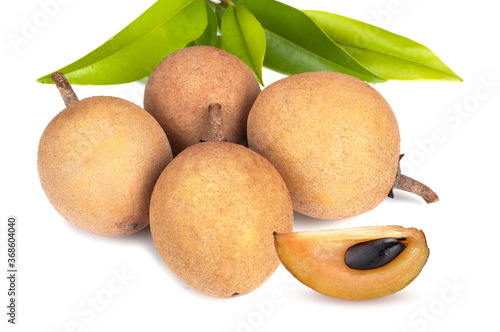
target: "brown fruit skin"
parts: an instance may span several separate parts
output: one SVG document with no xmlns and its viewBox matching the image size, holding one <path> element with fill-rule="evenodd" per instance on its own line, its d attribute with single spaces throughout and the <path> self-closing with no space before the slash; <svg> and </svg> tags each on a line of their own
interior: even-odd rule
<svg viewBox="0 0 500 332">
<path fill-rule="evenodd" d="M 399 157 L 400 139 L 398 125 L 393 112 L 383 97 L 369 85 L 358 79 L 344 74 L 329 72 L 311 72 L 291 76 L 271 84 L 263 90 L 252 107 L 248 121 L 248 140 L 250 148 L 267 158 L 281 174 L 287 185 L 296 211 L 309 216 L 324 219 L 343 219 L 364 213 L 376 207 L 388 194 L 395 180 Z"/>
<path fill-rule="evenodd" d="M 156 248 L 165 262 L 174 273 L 191 287 L 209 296 L 223 298 L 235 297 L 251 292 L 267 280 L 279 265 L 279 260 L 275 252 L 273 235 L 274 231 L 291 231 L 293 226 L 293 211 L 291 201 L 285 184 L 279 174 L 269 162 L 256 153 L 242 146 L 226 142 L 207 142 L 192 146 L 180 153 L 167 167 L 158 180 L 153 193 L 151 203 L 151 230 Z"/>
<path fill-rule="evenodd" d="M 150 198 L 155 182 L 172 157 L 171 151 L 167 137 L 155 119 L 139 106 L 119 98 L 109 97 L 91 97 L 71 105 L 62 111 L 48 124 L 41 137 L 38 150 L 38 172 L 43 189 L 54 208 L 65 218 L 78 227 L 89 232 L 106 236 L 123 236 L 135 233 L 149 224 L 149 208 Z"/>
<path fill-rule="evenodd" d="M 145 109 L 155 117 L 165 131 L 170 141 L 174 155 L 208 137 L 209 122 L 207 108 L 211 103 L 220 103 L 224 112 L 224 131 L 226 139 L 230 142 L 239 143 L 246 141 L 246 126 L 248 114 L 253 103 L 260 92 L 260 87 L 253 73 L 240 59 L 229 53 L 214 47 L 206 46 L 194 46 L 171 53 L 154 69 L 146 85 L 144 99 Z"/>
</svg>

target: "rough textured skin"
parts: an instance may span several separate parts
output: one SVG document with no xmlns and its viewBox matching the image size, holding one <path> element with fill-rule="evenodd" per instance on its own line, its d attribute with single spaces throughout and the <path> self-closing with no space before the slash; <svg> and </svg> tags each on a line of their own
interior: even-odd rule
<svg viewBox="0 0 500 332">
<path fill-rule="evenodd" d="M 212 103 L 219 103 L 222 107 L 225 137 L 230 142 L 241 143 L 246 140 L 246 126 L 248 114 L 253 103 L 260 92 L 260 87 L 253 73 L 242 61 L 232 54 L 216 48 L 207 46 L 195 46 L 176 51 L 165 58 L 153 71 L 146 86 L 144 100 L 144 108 L 158 120 L 168 137 L 175 155 L 191 145 L 199 143 L 200 139 L 207 139 L 209 125 L 207 107 Z"/>
<path fill-rule="evenodd" d="M 122 99 L 111 97 L 92 97 L 73 104 L 62 111 L 47 126 L 40 140 L 38 152 L 38 168 L 41 184 L 49 200 L 58 212 L 69 221 L 82 229 L 96 234 L 108 236 L 121 236 L 135 233 L 149 224 L 149 208 L 150 198 L 155 182 L 173 156 L 167 138 L 159 125 L 151 115 L 138 106 Z"/>
<path fill-rule="evenodd" d="M 296 211 L 309 216 L 325 219 L 342 219 L 361 214 L 374 208 L 387 196 L 395 179 L 398 165 L 400 142 L 398 125 L 393 112 L 383 97 L 369 85 L 358 79 L 344 74 L 328 72 L 313 72 L 290 76 L 274 83 L 265 88 L 255 102 L 248 119 L 248 141 L 251 148 L 269 160 L 281 174 L 287 185 Z"/>
<path fill-rule="evenodd" d="M 283 265 L 301 282 L 319 292 L 333 297 L 351 300 L 362 300 L 376 298 L 388 295 L 403 289 L 416 278 L 425 265 L 429 255 L 429 251 L 424 233 L 414 228 L 404 228 L 400 226 L 373 226 L 345 229 L 336 229 L 320 231 L 297 232 L 284 234 L 277 234 L 275 238 L 276 250 Z M 349 268 L 345 263 L 344 256 L 347 249 L 356 244 L 386 237 L 405 238 L 404 242 L 407 246 L 393 261 L 381 267 L 368 270 L 357 270 Z"/>
<path fill-rule="evenodd" d="M 293 213 L 292 204 L 285 184 L 279 174 L 269 162 L 256 153 L 240 145 L 224 142 L 207 142 L 192 146 L 180 153 L 167 167 L 158 180 L 153 193 L 151 203 L 151 230 L 155 244 L 162 258 L 172 271 L 191 287 L 207 295 L 224 298 L 234 297 L 248 293 L 260 286 L 275 270 L 279 264 L 274 245 L 273 232 L 291 231 L 293 226 Z"/>
</svg>

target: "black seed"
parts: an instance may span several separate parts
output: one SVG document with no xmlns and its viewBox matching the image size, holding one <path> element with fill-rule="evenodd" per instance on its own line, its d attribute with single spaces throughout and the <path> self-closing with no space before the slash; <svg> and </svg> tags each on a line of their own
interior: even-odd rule
<svg viewBox="0 0 500 332">
<path fill-rule="evenodd" d="M 382 238 L 380 239 L 368 241 L 356 244 L 347 249 L 344 259 L 347 266 L 353 269 L 360 270 L 367 270 L 381 267 L 391 262 L 406 248 L 406 244 L 402 242 L 406 238 Z"/>
</svg>

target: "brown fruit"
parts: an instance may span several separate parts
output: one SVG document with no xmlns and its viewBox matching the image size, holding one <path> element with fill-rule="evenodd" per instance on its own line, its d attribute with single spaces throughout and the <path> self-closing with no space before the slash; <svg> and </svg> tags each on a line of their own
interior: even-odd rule
<svg viewBox="0 0 500 332">
<path fill-rule="evenodd" d="M 292 230 L 293 222 L 293 211 L 291 201 L 285 184 L 279 174 L 270 163 L 258 154 L 243 146 L 223 141 L 210 141 L 191 146 L 174 158 L 161 175 L 154 189 L 151 201 L 151 229 L 155 245 L 164 261 L 174 273 L 191 287 L 209 296 L 226 298 L 238 296 L 251 292 L 267 280 L 280 264 L 274 248 L 273 232 L 287 232 Z M 213 139 L 223 139 L 217 135 L 211 135 Z"/>
<path fill-rule="evenodd" d="M 41 184 L 50 202 L 61 215 L 79 228 L 96 234 L 108 236 L 121 236 L 135 233 L 149 224 L 149 201 L 155 182 L 162 171 L 172 158 L 170 146 L 164 132 L 154 118 L 139 106 L 119 98 L 101 96 L 84 99 L 80 101 L 75 96 L 68 98 L 68 90 L 62 92 L 68 107 L 59 113 L 47 126 L 41 137 L 38 150 L 38 168 Z M 60 89 L 70 89 L 62 74 L 55 74 L 54 80 Z"/>
<path fill-rule="evenodd" d="M 274 83 L 265 88 L 254 103 L 248 118 L 248 141 L 251 148 L 269 160 L 278 170 L 289 188 L 295 210 L 309 216 L 325 219 L 343 219 L 364 213 L 376 207 L 391 191 L 397 175 L 399 158 L 400 139 L 397 121 L 388 103 L 373 87 L 358 79 L 344 74 L 329 72 L 312 72 L 290 76 Z"/>
<path fill-rule="evenodd" d="M 429 253 L 424 233 L 414 228 L 404 228 L 400 226 L 376 226 L 369 227 L 288 233 L 275 235 L 276 250 L 283 265 L 300 281 L 318 292 L 334 297 L 351 300 L 359 300 L 376 298 L 391 294 L 402 289 L 414 280 L 420 272 L 428 259 Z M 363 248 L 354 254 L 371 256 L 376 260 L 385 260 L 381 252 L 388 253 L 399 244 L 404 244 L 400 253 L 396 251 L 391 261 L 379 267 L 364 269 L 353 269 L 346 264 L 347 258 L 346 252 L 354 246 L 362 244 Z M 353 262 L 367 265 L 366 256 L 348 258 Z M 383 247 L 371 243 L 381 240 L 394 246 Z M 370 254 L 370 250 L 376 250 Z"/>
<path fill-rule="evenodd" d="M 145 109 L 157 119 L 168 136 L 175 156 L 189 146 L 200 142 L 200 139 L 207 138 L 209 124 L 207 110 L 208 106 L 213 103 L 219 103 L 224 111 L 225 135 L 228 141 L 238 143 L 246 142 L 246 126 L 248 114 L 252 105 L 260 91 L 260 87 L 252 71 L 237 57 L 227 52 L 214 47 L 204 46 L 195 46 L 182 49 L 168 55 L 153 71 L 146 86 L 144 100 Z"/>
</svg>

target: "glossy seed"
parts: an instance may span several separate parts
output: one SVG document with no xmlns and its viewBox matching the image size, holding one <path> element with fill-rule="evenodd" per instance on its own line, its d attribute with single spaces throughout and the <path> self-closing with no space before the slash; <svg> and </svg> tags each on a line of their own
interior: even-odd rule
<svg viewBox="0 0 500 332">
<path fill-rule="evenodd" d="M 367 270 L 381 267 L 391 262 L 406 248 L 406 244 L 403 242 L 406 238 L 380 238 L 382 239 L 373 240 L 359 243 L 347 249 L 344 259 L 347 266 L 352 269 L 361 270 Z"/>
</svg>

